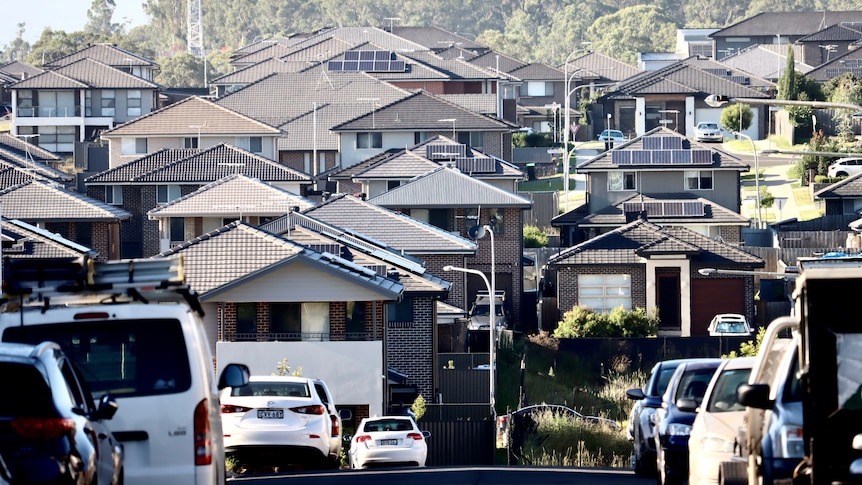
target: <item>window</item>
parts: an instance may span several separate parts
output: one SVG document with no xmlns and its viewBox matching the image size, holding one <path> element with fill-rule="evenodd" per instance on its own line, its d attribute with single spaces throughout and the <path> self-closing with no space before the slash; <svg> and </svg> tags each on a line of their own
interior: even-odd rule
<svg viewBox="0 0 862 485">
<path fill-rule="evenodd" d="M 263 152 L 262 147 L 262 137 L 238 137 L 236 140 L 236 145 L 240 148 L 249 151 L 249 152 L 258 154 Z"/>
<path fill-rule="evenodd" d="M 685 190 L 713 190 L 713 171 L 698 171 L 685 171 Z"/>
<path fill-rule="evenodd" d="M 484 147 L 484 132 L 458 132 L 457 135 L 458 142 L 466 145 L 472 148 L 480 149 Z"/>
<path fill-rule="evenodd" d="M 185 137 L 184 140 L 184 148 L 200 148 L 199 145 L 199 138 L 197 137 Z"/>
<path fill-rule="evenodd" d="M 612 191 L 637 190 L 636 177 L 636 172 L 626 171 L 610 171 L 608 174 L 608 190 Z"/>
<path fill-rule="evenodd" d="M 449 209 L 412 209 L 410 212 L 410 216 L 415 219 L 447 231 L 450 231 L 449 216 Z"/>
<path fill-rule="evenodd" d="M 105 199 L 106 203 L 114 205 L 123 205 L 123 195 L 122 186 L 105 186 Z"/>
<path fill-rule="evenodd" d="M 17 107 L 16 115 L 19 117 L 34 117 L 34 92 L 31 90 L 18 90 Z"/>
<path fill-rule="evenodd" d="M 578 303 L 588 307 L 597 312 L 609 312 L 614 308 L 622 306 L 625 310 L 631 310 L 632 306 L 631 297 L 631 276 L 627 274 L 617 275 L 578 275 Z"/>
<path fill-rule="evenodd" d="M 185 241 L 184 222 L 184 218 L 178 217 L 171 218 L 169 223 L 170 239 L 171 244 L 177 244 Z"/>
<path fill-rule="evenodd" d="M 364 340 L 366 332 L 366 303 L 350 301 L 346 303 L 346 317 L 345 328 L 347 340 Z"/>
<path fill-rule="evenodd" d="M 378 149 L 382 148 L 382 133 L 376 132 L 362 132 L 356 134 L 356 149 Z"/>
<path fill-rule="evenodd" d="M 47 150 L 60 153 L 65 152 L 73 152 L 76 139 L 76 128 L 73 126 L 43 126 L 39 128 L 38 146 Z"/>
<path fill-rule="evenodd" d="M 411 298 L 405 297 L 401 302 L 397 303 L 387 304 L 387 314 L 389 322 L 413 322 L 413 307 Z"/>
<path fill-rule="evenodd" d="M 127 109 L 127 116 L 134 117 L 142 115 L 142 95 L 141 90 L 129 90 L 126 95 Z"/>
<path fill-rule="evenodd" d="M 554 86 L 552 82 L 534 81 L 529 81 L 520 86 L 520 95 L 523 96 L 539 97 L 544 96 L 554 96 Z"/>
<path fill-rule="evenodd" d="M 92 91 L 88 90 L 86 91 L 85 92 L 85 116 L 92 116 Z"/>
<path fill-rule="evenodd" d="M 237 341 L 256 340 L 257 328 L 257 304 L 253 302 L 242 302 L 236 304 L 236 312 L 237 316 L 236 323 L 236 337 Z"/>
<path fill-rule="evenodd" d="M 504 233 L 504 210 L 500 208 L 492 208 L 488 210 L 489 214 L 489 219 L 488 224 L 491 228 L 495 235 L 500 235 Z"/>
<path fill-rule="evenodd" d="M 300 341 L 324 341 L 329 340 L 329 302 L 307 302 L 305 303 L 270 303 L 270 337 L 277 340 Z"/>
<path fill-rule="evenodd" d="M 101 116 L 114 116 L 116 103 L 115 98 L 115 94 L 114 90 L 101 90 Z"/>
<path fill-rule="evenodd" d="M 165 204 L 174 200 L 181 196 L 181 191 L 179 185 L 157 185 L 157 204 Z"/>
<path fill-rule="evenodd" d="M 121 138 L 121 155 L 130 155 L 147 154 L 147 138 Z"/>
</svg>

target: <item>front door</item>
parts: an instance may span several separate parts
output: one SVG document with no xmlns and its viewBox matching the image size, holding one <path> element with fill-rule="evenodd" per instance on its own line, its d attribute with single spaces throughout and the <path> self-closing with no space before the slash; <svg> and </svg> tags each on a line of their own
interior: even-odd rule
<svg viewBox="0 0 862 485">
<path fill-rule="evenodd" d="M 656 278 L 656 299 L 660 324 L 660 330 L 681 330 L 681 300 L 680 275 L 678 267 L 657 270 Z"/>
</svg>

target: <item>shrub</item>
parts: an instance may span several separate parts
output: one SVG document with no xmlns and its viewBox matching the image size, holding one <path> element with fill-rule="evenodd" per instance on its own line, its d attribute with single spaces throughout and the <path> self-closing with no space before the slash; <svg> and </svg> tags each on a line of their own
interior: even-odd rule
<svg viewBox="0 0 862 485">
<path fill-rule="evenodd" d="M 658 321 L 657 316 L 648 316 L 645 309 L 639 307 L 632 310 L 626 310 L 621 307 L 614 308 L 609 314 L 597 313 L 589 307 L 577 305 L 564 314 L 563 318 L 552 335 L 557 338 L 610 337 L 645 337 L 657 335 Z"/>
<path fill-rule="evenodd" d="M 523 228 L 524 248 L 538 248 L 547 247 L 549 241 L 548 239 L 548 235 L 536 226 L 528 225 Z"/>
</svg>

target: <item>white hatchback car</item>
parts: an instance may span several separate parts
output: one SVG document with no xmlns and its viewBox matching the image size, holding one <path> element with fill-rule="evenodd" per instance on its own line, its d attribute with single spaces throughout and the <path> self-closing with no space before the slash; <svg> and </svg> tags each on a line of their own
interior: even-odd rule
<svg viewBox="0 0 862 485">
<path fill-rule="evenodd" d="M 845 158 L 841 158 L 830 164 L 827 170 L 827 176 L 831 178 L 838 177 L 844 177 L 856 174 L 862 172 L 862 158 L 854 157 L 847 157 Z"/>
<path fill-rule="evenodd" d="M 340 463 L 341 441 L 341 420 L 331 399 L 331 394 L 323 380 L 291 376 L 250 376 L 247 386 L 224 389 L 221 394 L 221 412 L 226 453 L 235 455 L 240 462 L 255 465 L 284 466 L 296 468 L 337 468 Z"/>
<path fill-rule="evenodd" d="M 425 466 L 427 455 L 427 446 L 425 439 L 430 437 L 430 432 L 420 430 L 411 416 L 384 416 L 363 419 L 357 428 L 356 433 L 350 440 L 349 460 L 351 468 L 356 469 L 375 467 L 414 466 Z"/>
<path fill-rule="evenodd" d="M 715 485 L 719 484 L 719 468 L 721 462 L 730 460 L 734 455 L 734 447 L 738 431 L 743 423 L 746 408 L 737 401 L 737 387 L 747 383 L 756 357 L 741 357 L 722 361 L 708 386 L 701 405 L 697 410 L 697 415 L 692 425 L 688 444 L 689 450 L 689 485 L 711 484 Z"/>
<path fill-rule="evenodd" d="M 710 336 L 751 336 L 753 332 L 753 328 L 749 325 L 745 316 L 740 314 L 735 314 L 727 313 L 725 314 L 718 314 L 714 316 L 707 329 Z"/>
</svg>

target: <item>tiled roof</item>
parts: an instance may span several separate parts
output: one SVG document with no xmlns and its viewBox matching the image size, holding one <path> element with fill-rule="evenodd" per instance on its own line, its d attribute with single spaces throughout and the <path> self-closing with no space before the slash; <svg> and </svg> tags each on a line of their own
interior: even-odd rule
<svg viewBox="0 0 862 485">
<path fill-rule="evenodd" d="M 226 135 L 271 136 L 281 134 L 280 130 L 208 100 L 196 96 L 192 96 L 139 117 L 102 133 L 103 138 L 127 136 L 178 136 L 183 133 L 197 134 L 199 129 L 203 136 Z"/>
<path fill-rule="evenodd" d="M 721 59 L 721 63 L 731 68 L 739 70 L 764 79 L 779 79 L 778 71 L 786 67 L 787 44 L 759 44 L 747 48 Z M 814 68 L 800 61 L 803 57 L 804 45 L 792 44 L 794 55 L 796 70 L 803 73 L 807 73 Z"/>
<path fill-rule="evenodd" d="M 301 211 L 313 206 L 314 202 L 301 196 L 264 182 L 239 174 L 233 174 L 201 187 L 192 193 L 148 211 L 148 215 L 152 218 L 175 217 L 230 217 L 239 214 L 244 215 L 266 217 L 281 216 L 296 206 Z"/>
<path fill-rule="evenodd" d="M 605 171 L 623 166 L 628 170 L 669 170 L 676 171 L 683 170 L 687 167 L 696 167 L 700 169 L 724 169 L 740 171 L 748 171 L 748 165 L 732 155 L 717 149 L 707 144 L 700 143 L 690 139 L 679 133 L 668 129 L 662 126 L 654 129 L 621 145 L 617 145 L 611 150 L 603 152 L 595 157 L 580 164 L 577 168 L 579 172 L 584 173 L 595 171 Z M 653 136 L 660 136 L 681 138 L 683 149 L 696 150 L 708 150 L 712 152 L 711 163 L 690 165 L 670 164 L 662 165 L 651 163 L 640 164 L 636 163 L 620 165 L 613 162 L 613 152 L 618 151 L 630 151 L 635 150 L 639 151 L 644 149 L 644 139 Z"/>
<path fill-rule="evenodd" d="M 318 42 L 320 38 L 330 37 L 334 37 L 355 46 L 366 43 L 374 44 L 384 50 L 395 51 L 415 51 L 428 50 L 426 47 L 402 37 L 392 34 L 383 29 L 374 27 L 343 26 L 345 27 L 335 27 L 328 29 L 324 29 L 317 33 L 304 39 L 296 44 L 297 47 L 314 44 Z"/>
<path fill-rule="evenodd" d="M 455 126 L 458 130 L 483 131 L 510 131 L 516 126 L 471 111 L 422 91 L 418 91 L 412 95 L 354 119 L 331 128 L 336 131 L 443 131 L 453 128 L 453 122 L 448 120 L 455 119 Z"/>
<path fill-rule="evenodd" d="M 183 254 L 189 286 L 199 293 L 204 301 L 224 291 L 281 267 L 294 263 L 301 263 L 355 282 L 359 285 L 373 288 L 387 296 L 380 299 L 398 298 L 404 287 L 396 281 L 379 275 L 336 256 L 316 252 L 271 233 L 243 222 L 238 221 L 178 246 L 170 251 L 162 253 L 156 257 Z"/>
<path fill-rule="evenodd" d="M 319 106 L 332 105 L 337 112 L 344 109 L 356 117 L 355 110 L 343 106 L 364 107 L 365 112 L 370 111 L 371 105 L 358 99 L 379 98 L 377 103 L 385 105 L 410 94 L 406 91 L 376 79 L 364 73 L 354 72 L 341 72 L 321 73 L 318 68 L 300 73 L 277 73 L 253 83 L 218 100 L 218 105 L 275 126 L 281 126 L 299 116 L 311 112 L 315 103 Z"/>
<path fill-rule="evenodd" d="M 857 48 L 850 50 L 844 54 L 836 57 L 812 70 L 808 71 L 807 75 L 813 79 L 823 82 L 827 81 L 835 77 L 848 73 L 852 74 L 857 77 L 862 77 L 862 49 Z"/>
<path fill-rule="evenodd" d="M 689 224 L 733 225 L 750 226 L 750 219 L 745 217 L 710 200 L 686 193 L 677 194 L 634 194 L 627 199 L 615 205 L 606 207 L 596 212 L 584 214 L 576 222 L 580 227 L 597 226 L 610 226 L 617 227 L 630 222 L 623 210 L 625 204 L 631 202 L 701 202 L 703 209 L 703 215 L 695 216 L 675 216 L 653 215 L 647 214 L 648 219 L 652 222 L 662 225 Z"/>
<path fill-rule="evenodd" d="M 235 57 L 234 58 L 231 63 L 234 64 L 248 65 L 255 64 L 268 59 L 277 59 L 293 51 L 293 46 L 286 46 L 279 43 L 273 43 L 256 51 L 239 58 Z"/>
<path fill-rule="evenodd" d="M 3 189 L 29 182 L 35 180 L 54 181 L 33 173 L 32 171 L 24 170 L 16 166 L 5 163 L 0 159 L 0 189 Z"/>
<path fill-rule="evenodd" d="M 0 133 L 0 149 L 10 152 L 21 158 L 31 159 L 37 162 L 59 161 L 63 159 L 54 153 L 44 149 L 21 138 L 15 136 L 9 133 Z"/>
<path fill-rule="evenodd" d="M 92 59 L 81 59 L 58 68 L 53 71 L 86 83 L 90 88 L 101 89 L 156 89 L 160 87 L 155 83 L 125 72 L 119 69 Z"/>
<path fill-rule="evenodd" d="M 228 144 L 221 144 L 205 149 L 164 149 L 136 160 L 105 171 L 85 179 L 86 184 L 146 184 L 172 183 L 203 184 L 212 182 L 234 173 L 241 174 L 267 182 L 311 182 L 310 176 L 266 158 Z"/>
<path fill-rule="evenodd" d="M 269 58 L 260 62 L 243 67 L 231 73 L 225 74 L 211 80 L 210 83 L 216 85 L 246 85 L 268 76 L 274 73 L 287 72 L 296 72 L 295 66 L 278 59 Z"/>
<path fill-rule="evenodd" d="M 423 254 L 475 254 L 477 246 L 474 242 L 404 215 L 348 195 L 337 195 L 317 206 L 302 212 L 304 214 L 332 225 L 382 242 L 388 246 L 412 255 Z"/>
<path fill-rule="evenodd" d="M 84 89 L 90 88 L 87 84 L 64 75 L 59 74 L 53 71 L 44 71 L 44 72 L 18 82 L 9 87 L 9 89 Z"/>
<path fill-rule="evenodd" d="M 20 170 L 30 172 L 35 176 L 41 177 L 59 182 L 68 182 L 75 178 L 71 175 L 53 168 L 45 162 L 41 162 L 28 158 L 26 154 L 22 156 L 15 151 L 8 150 L 0 144 L 0 166 L 4 167 L 15 167 Z"/>
<path fill-rule="evenodd" d="M 849 23 L 832 25 L 812 34 L 801 38 L 796 41 L 797 43 L 814 42 L 818 43 L 823 42 L 853 42 L 862 39 L 862 22 L 858 23 Z"/>
<path fill-rule="evenodd" d="M 648 71 L 620 83 L 607 96 L 617 96 L 621 94 L 628 96 L 634 96 L 646 94 L 675 93 L 689 93 L 706 95 L 720 93 L 731 97 L 746 98 L 768 98 L 769 95 L 734 81 L 724 76 L 718 76 L 693 66 L 685 61 L 680 61 L 663 68 L 653 71 Z M 773 83 L 764 80 L 765 85 L 773 86 Z"/>
<path fill-rule="evenodd" d="M 472 111 L 485 115 L 492 116 L 496 116 L 497 110 L 497 98 L 495 94 L 442 94 L 437 96 L 442 99 Z"/>
<path fill-rule="evenodd" d="M 423 175 L 418 176 L 406 183 L 368 200 L 373 204 L 394 209 L 399 208 L 466 208 L 483 206 L 488 207 L 529 209 L 532 205 L 532 200 L 500 188 L 451 168 L 439 167 Z"/>
<path fill-rule="evenodd" d="M 111 44 L 101 43 L 88 46 L 80 50 L 66 56 L 51 61 L 43 66 L 47 69 L 53 69 L 73 63 L 83 59 L 91 59 L 112 66 L 117 67 L 124 66 L 157 67 L 158 65 L 148 59 L 123 49 Z"/>
<path fill-rule="evenodd" d="M 776 85 L 767 79 L 755 76 L 750 73 L 736 70 L 723 62 L 716 61 L 711 58 L 693 56 L 680 61 L 686 64 L 696 68 L 727 79 L 737 83 L 736 79 L 744 79 L 745 85 L 756 89 L 771 88 Z"/>
<path fill-rule="evenodd" d="M 319 150 L 339 151 L 341 149 L 340 136 L 330 130 L 332 126 L 347 120 L 368 112 L 369 107 L 366 102 L 361 104 L 327 104 L 309 107 L 308 111 L 279 126 L 287 135 L 279 138 L 277 144 L 279 150 L 294 150 L 305 151 L 315 147 Z"/>
<path fill-rule="evenodd" d="M 448 80 L 485 80 L 497 77 L 495 72 L 484 67 L 469 62 L 465 59 L 456 58 L 450 59 L 444 58 L 429 51 L 416 51 L 412 52 L 398 52 L 397 54 L 417 64 L 425 66 L 432 72 L 437 73 L 434 78 L 441 76 Z M 372 73 L 376 78 L 388 80 L 406 80 L 426 77 L 412 65 L 406 73 Z"/>
<path fill-rule="evenodd" d="M 474 41 L 460 35 L 432 26 L 393 26 L 391 31 L 394 35 L 414 42 L 432 50 L 439 50 L 451 46 L 469 51 L 478 50 L 487 50 L 487 47 Z"/>
<path fill-rule="evenodd" d="M 16 80 L 20 80 L 26 77 L 31 77 L 40 73 L 43 72 L 42 69 L 37 68 L 18 61 L 11 61 L 0 64 L 0 73 L 5 74 L 11 78 Z"/>
<path fill-rule="evenodd" d="M 481 68 L 494 71 L 495 73 L 498 68 L 502 72 L 507 73 L 526 65 L 526 63 L 511 57 L 491 51 L 489 51 L 469 59 L 468 62 Z"/>
<path fill-rule="evenodd" d="M 583 218 L 587 216 L 591 213 L 589 203 L 584 203 L 572 209 L 551 219 L 552 226 L 557 227 L 567 225 L 573 225 Z"/>
<path fill-rule="evenodd" d="M 569 62 L 569 74 L 577 73 L 577 77 L 584 78 L 594 78 L 605 79 L 609 81 L 621 81 L 629 78 L 641 72 L 637 67 L 622 62 L 604 54 L 596 52 L 589 52 L 581 56 L 576 57 Z"/>
<path fill-rule="evenodd" d="M 19 220 L 2 217 L 3 256 L 17 259 L 26 258 L 45 258 L 78 257 L 83 255 L 94 256 L 97 252 L 67 239 L 55 233 L 42 229 Z"/>
<path fill-rule="evenodd" d="M 749 36 L 805 36 L 819 31 L 825 26 L 832 25 L 844 22 L 862 22 L 862 11 L 833 11 L 813 10 L 811 11 L 769 12 L 760 13 L 731 25 L 712 34 L 710 38 Z"/>
<path fill-rule="evenodd" d="M 705 236 L 691 230 L 679 227 L 664 227 L 645 220 L 639 219 L 619 228 L 562 251 L 548 260 L 548 265 L 554 267 L 581 265 L 626 264 L 644 264 L 649 256 L 664 254 L 686 254 L 700 265 L 762 267 L 766 264 L 762 259 L 729 244 Z"/>
<path fill-rule="evenodd" d="M 552 80 L 563 81 L 565 77 L 564 71 L 548 65 L 546 64 L 534 63 L 530 63 L 510 71 L 509 74 L 519 79 L 526 81 L 547 81 Z"/>
<path fill-rule="evenodd" d="M 0 203 L 2 207 L 4 216 L 29 221 L 71 222 L 100 221 L 116 222 L 130 218 L 131 214 L 121 208 L 108 204 L 71 190 L 66 189 L 55 184 L 37 180 L 33 180 L 19 185 L 0 190 Z"/>
<path fill-rule="evenodd" d="M 829 185 L 819 190 L 812 195 L 816 198 L 823 199 L 841 199 L 845 198 L 852 199 L 862 199 L 862 173 L 858 173 L 845 178 L 844 179 Z"/>
<path fill-rule="evenodd" d="M 287 37 L 280 36 L 263 39 L 253 42 L 235 50 L 232 55 L 231 60 L 241 58 L 259 50 L 263 49 L 273 44 L 279 43 L 288 47 L 304 40 L 307 36 L 298 34 Z"/>
</svg>

